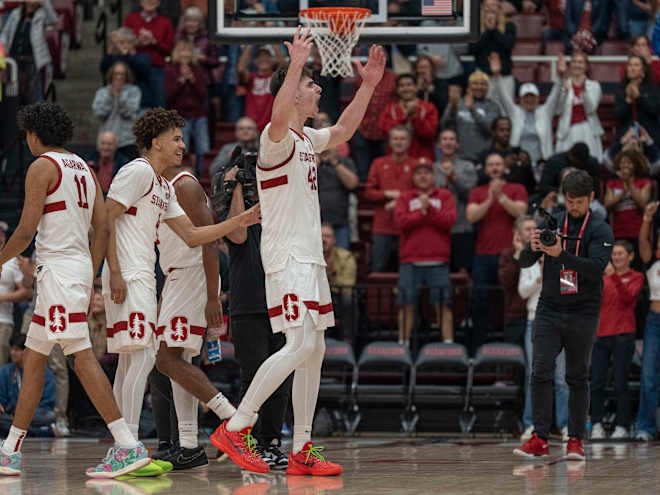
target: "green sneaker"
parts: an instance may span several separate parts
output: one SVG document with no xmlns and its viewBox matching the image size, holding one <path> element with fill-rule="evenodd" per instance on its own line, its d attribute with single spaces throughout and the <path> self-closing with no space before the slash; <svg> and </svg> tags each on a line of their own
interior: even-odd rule
<svg viewBox="0 0 660 495">
<path fill-rule="evenodd" d="M 129 484 L 141 490 L 141 493 L 148 494 L 154 494 L 162 492 L 171 488 L 173 481 L 168 477 L 159 477 L 155 478 L 133 478 L 126 483 Z"/>
<path fill-rule="evenodd" d="M 137 470 L 130 472 L 128 476 L 135 477 L 155 477 L 164 474 L 163 470 L 156 462 L 152 461 L 149 464 Z"/>
<path fill-rule="evenodd" d="M 163 472 L 163 474 L 167 473 L 173 470 L 173 465 L 171 462 L 159 459 L 153 459 L 151 464 L 155 464 L 159 467 L 160 467 Z"/>
</svg>

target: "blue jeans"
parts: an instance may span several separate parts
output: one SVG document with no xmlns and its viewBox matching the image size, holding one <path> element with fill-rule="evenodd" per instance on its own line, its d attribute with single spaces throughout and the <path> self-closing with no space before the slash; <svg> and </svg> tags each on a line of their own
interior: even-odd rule
<svg viewBox="0 0 660 495">
<path fill-rule="evenodd" d="M 599 44 L 607 39 L 607 34 L 609 30 L 611 17 L 614 12 L 617 35 L 619 39 L 628 39 L 630 35 L 628 23 L 629 0 L 592 0 L 592 11 L 591 18 L 593 34 Z"/>
<path fill-rule="evenodd" d="M 345 249 L 350 250 L 351 233 L 349 225 L 333 225 L 336 241 L 336 245 Z"/>
<path fill-rule="evenodd" d="M 372 248 L 371 271 L 374 272 L 382 272 L 389 268 L 391 270 L 391 261 L 394 256 L 392 255 L 397 255 L 396 258 L 398 259 L 399 236 L 373 233 L 372 236 Z"/>
<path fill-rule="evenodd" d="M 660 369 L 660 313 L 649 311 L 646 325 L 644 333 L 644 340 L 642 362 L 642 371 L 640 387 L 640 395 L 639 406 L 636 424 L 639 431 L 644 431 L 652 435 L 656 434 L 656 411 L 659 401 Z"/>
<path fill-rule="evenodd" d="M 166 104 L 165 103 L 164 76 L 164 68 L 152 66 L 149 75 L 149 83 L 152 93 L 152 100 L 154 108 L 160 107 L 165 108 Z"/>
<path fill-rule="evenodd" d="M 554 377 L 555 405 L 556 424 L 560 430 L 568 424 L 568 407 L 569 389 L 565 379 L 565 371 L 566 367 L 565 358 L 565 352 L 563 349 L 556 359 L 556 364 Z M 525 350 L 527 358 L 527 362 L 525 392 L 525 400 L 523 416 L 523 422 L 525 429 L 533 425 L 531 392 L 530 388 L 533 350 L 532 352 L 532 341 L 533 321 L 528 319 L 525 335 Z"/>
<path fill-rule="evenodd" d="M 486 341 L 489 327 L 489 316 L 491 297 L 499 284 L 498 275 L 498 267 L 499 255 L 495 254 L 475 254 L 473 263 L 472 278 L 474 284 L 472 302 L 472 310 L 473 330 L 471 350 L 474 354 Z"/>
<path fill-rule="evenodd" d="M 196 167 L 197 177 L 201 176 L 203 160 L 203 155 L 210 150 L 210 145 L 208 129 L 208 121 L 207 117 L 202 117 L 200 118 L 186 120 L 186 125 L 182 130 L 184 142 L 188 151 L 191 151 L 191 137 L 194 144 L 194 150 L 196 157 Z"/>
</svg>

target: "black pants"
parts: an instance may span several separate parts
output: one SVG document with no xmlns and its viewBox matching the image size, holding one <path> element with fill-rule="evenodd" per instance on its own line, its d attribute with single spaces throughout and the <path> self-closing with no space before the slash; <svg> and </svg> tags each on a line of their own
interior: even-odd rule
<svg viewBox="0 0 660 495">
<path fill-rule="evenodd" d="M 149 378 L 151 391 L 152 409 L 159 443 L 166 442 L 170 444 L 174 444 L 178 442 L 178 422 L 172 393 L 171 382 L 169 377 L 159 372 L 154 365 Z"/>
<path fill-rule="evenodd" d="M 282 332 L 273 333 L 270 324 L 268 315 L 257 315 L 231 316 L 231 327 L 232 339 L 235 349 L 235 355 L 240 367 L 240 395 L 242 399 L 259 367 L 268 357 L 282 348 L 287 340 Z M 258 420 L 253 429 L 252 433 L 262 445 L 268 444 L 274 439 L 281 440 L 281 433 L 284 417 L 291 393 L 292 379 L 292 373 L 267 400 L 260 409 Z"/>
<path fill-rule="evenodd" d="M 589 365 L 591 352 L 598 328 L 600 307 L 595 310 L 582 309 L 574 311 L 568 308 L 540 302 L 537 309 L 534 325 L 533 336 L 532 400 L 533 422 L 536 432 L 542 437 L 547 437 L 552 425 L 553 403 L 553 385 L 556 357 L 564 348 L 566 359 L 566 381 L 569 387 L 568 422 L 568 432 L 570 437 L 583 438 L 585 429 L 589 403 Z"/>
<path fill-rule="evenodd" d="M 507 342 L 519 345 L 524 349 L 525 347 L 525 336 L 527 325 L 527 319 L 510 319 L 506 321 L 504 331 L 504 341 Z"/>
<path fill-rule="evenodd" d="M 591 419 L 593 424 L 601 422 L 604 414 L 605 390 L 607 383 L 608 372 L 610 361 L 610 357 L 613 353 L 615 386 L 617 405 L 616 424 L 629 429 L 631 422 L 631 399 L 628 384 L 630 369 L 635 347 L 635 337 L 632 332 L 618 335 L 605 337 L 598 337 L 593 347 L 591 377 Z"/>
</svg>

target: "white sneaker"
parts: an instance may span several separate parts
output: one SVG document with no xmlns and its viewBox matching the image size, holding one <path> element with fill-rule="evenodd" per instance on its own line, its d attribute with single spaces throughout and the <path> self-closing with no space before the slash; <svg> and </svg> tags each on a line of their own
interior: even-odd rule
<svg viewBox="0 0 660 495">
<path fill-rule="evenodd" d="M 596 423 L 592 425 L 591 436 L 591 440 L 603 440 L 607 438 L 607 435 L 601 423 Z"/>
<path fill-rule="evenodd" d="M 653 440 L 654 438 L 651 434 L 643 430 L 639 430 L 634 437 L 636 441 L 649 442 Z"/>
<path fill-rule="evenodd" d="M 534 426 L 532 425 L 531 425 L 521 434 L 520 441 L 524 443 L 530 439 L 534 430 Z"/>
<path fill-rule="evenodd" d="M 56 437 L 69 437 L 71 434 L 66 420 L 62 418 L 58 418 L 52 426 L 53 431 Z"/>
<path fill-rule="evenodd" d="M 614 431 L 610 437 L 610 439 L 615 440 L 625 440 L 629 439 L 629 436 L 628 431 L 625 427 L 619 426 L 617 425 Z"/>
<path fill-rule="evenodd" d="M 565 427 L 561 428 L 562 441 L 563 443 L 567 443 L 569 440 L 568 428 L 567 426 L 563 426 Z"/>
</svg>

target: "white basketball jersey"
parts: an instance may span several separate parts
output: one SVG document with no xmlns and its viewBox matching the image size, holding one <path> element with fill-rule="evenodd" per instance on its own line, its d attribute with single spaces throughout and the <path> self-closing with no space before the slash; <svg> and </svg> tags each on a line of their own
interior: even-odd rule
<svg viewBox="0 0 660 495">
<path fill-rule="evenodd" d="M 89 247 L 89 233 L 96 194 L 96 185 L 94 177 L 85 161 L 74 153 L 48 152 L 40 156 L 49 160 L 58 167 L 59 179 L 54 188 L 48 191 L 36 238 L 36 261 L 37 265 L 60 261 L 64 262 L 75 272 L 74 276 L 79 273 L 89 276 L 92 269 L 92 263 Z M 81 263 L 73 265 L 72 261 Z"/>
<path fill-rule="evenodd" d="M 171 269 L 178 268 L 184 268 L 202 264 L 202 246 L 191 248 L 171 229 L 165 223 L 161 223 L 158 230 L 158 236 L 159 242 L 158 246 L 160 254 L 159 261 L 163 273 L 167 274 Z M 198 180 L 193 175 L 188 172 L 179 172 L 169 183 L 173 192 L 174 190 L 174 184 L 183 177 L 190 177 L 196 181 Z"/>
<path fill-rule="evenodd" d="M 272 142 L 268 135 L 270 123 L 264 129 L 261 135 L 257 173 L 258 189 L 261 208 L 262 224 L 261 255 L 265 273 L 273 273 L 283 269 L 289 256 L 301 263 L 311 263 L 325 266 L 322 248 L 321 233 L 321 222 L 317 180 L 317 160 L 316 155 L 325 149 L 330 137 L 329 129 L 316 130 L 305 126 L 302 135 L 291 129 L 285 138 L 277 143 Z"/>
<path fill-rule="evenodd" d="M 156 256 L 154 247 L 158 240 L 157 234 L 160 222 L 167 219 L 177 217 L 185 214 L 176 201 L 176 195 L 166 179 L 157 175 L 149 163 L 145 158 L 138 158 L 121 167 L 111 184 L 107 197 L 121 203 L 127 209 L 115 222 L 117 254 L 122 273 L 142 273 L 153 277 Z"/>
</svg>

